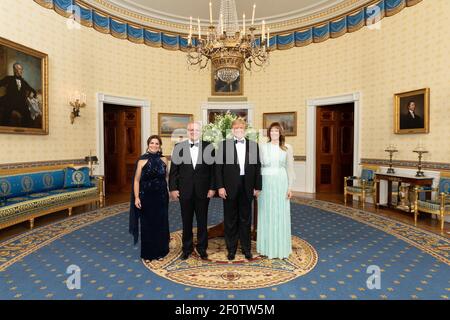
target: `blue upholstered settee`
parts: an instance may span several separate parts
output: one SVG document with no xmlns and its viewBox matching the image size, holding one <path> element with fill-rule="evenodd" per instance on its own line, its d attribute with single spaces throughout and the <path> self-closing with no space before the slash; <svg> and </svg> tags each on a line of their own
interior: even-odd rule
<svg viewBox="0 0 450 320">
<path fill-rule="evenodd" d="M 28 172 L 9 174 L 0 174 L 0 229 L 25 221 L 30 221 L 30 228 L 34 227 L 34 219 L 40 216 L 59 211 L 68 209 L 69 217 L 72 213 L 72 208 L 78 206 L 91 203 L 97 203 L 102 207 L 104 202 L 103 183 L 103 177 L 90 177 L 88 167 L 76 169 L 69 167 L 68 168 L 50 169 L 42 171 Z"/>
</svg>

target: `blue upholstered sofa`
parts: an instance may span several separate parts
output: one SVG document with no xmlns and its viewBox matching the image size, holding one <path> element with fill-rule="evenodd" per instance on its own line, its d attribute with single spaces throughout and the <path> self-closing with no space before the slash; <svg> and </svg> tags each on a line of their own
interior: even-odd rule
<svg viewBox="0 0 450 320">
<path fill-rule="evenodd" d="M 103 177 L 90 177 L 88 168 L 83 168 L 75 169 L 71 167 L 66 168 L 50 169 L 41 171 L 16 173 L 12 174 L 0 174 L 0 229 L 25 221 L 30 221 L 30 228 L 33 228 L 35 218 L 51 213 L 68 209 L 69 217 L 72 213 L 72 208 L 78 206 L 91 203 L 97 203 L 102 207 L 104 202 L 103 183 Z"/>
</svg>

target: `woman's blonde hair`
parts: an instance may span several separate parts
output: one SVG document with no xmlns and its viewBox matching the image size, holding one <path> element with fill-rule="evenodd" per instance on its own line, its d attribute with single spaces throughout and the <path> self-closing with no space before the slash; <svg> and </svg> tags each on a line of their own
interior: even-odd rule
<svg viewBox="0 0 450 320">
<path fill-rule="evenodd" d="M 241 118 L 238 118 L 232 122 L 232 127 L 234 127 L 236 125 L 240 124 L 244 125 L 245 128 L 246 126 L 246 122 L 245 120 Z"/>
</svg>

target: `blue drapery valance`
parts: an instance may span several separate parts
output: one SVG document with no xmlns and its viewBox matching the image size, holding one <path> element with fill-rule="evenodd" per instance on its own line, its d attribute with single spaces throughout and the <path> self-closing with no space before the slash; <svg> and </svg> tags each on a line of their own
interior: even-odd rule
<svg viewBox="0 0 450 320">
<path fill-rule="evenodd" d="M 137 28 L 130 25 L 127 26 L 127 31 L 128 39 L 133 42 L 138 43 L 143 43 L 144 41 L 144 30 L 141 28 Z"/>
<path fill-rule="evenodd" d="M 353 32 L 358 30 L 362 28 L 365 24 L 365 9 L 363 8 L 354 14 L 348 15 L 347 18 L 347 28 L 348 32 Z"/>
<path fill-rule="evenodd" d="M 143 43 L 153 47 L 162 47 L 169 50 L 187 50 L 187 35 L 170 33 L 155 30 L 106 15 L 93 7 L 82 5 L 76 0 L 33 0 L 37 3 L 46 8 L 54 10 L 63 16 L 73 18 L 81 24 L 88 27 L 92 27 L 100 32 L 110 34 L 119 39 L 126 39 L 139 44 Z M 406 7 L 415 5 L 423 0 L 380 0 L 371 3 L 352 12 L 334 19 L 287 33 L 270 36 L 269 45 L 272 50 L 281 50 L 308 45 L 312 43 L 319 43 L 331 38 L 337 38 L 348 32 L 353 32 L 362 28 L 366 25 L 370 25 L 386 17 L 392 16 Z M 193 45 L 197 44 L 197 38 L 192 38 Z M 257 39 L 257 46 L 262 41 Z"/>
<path fill-rule="evenodd" d="M 93 12 L 93 27 L 98 31 L 104 33 L 109 33 L 110 31 L 110 18 L 105 16 L 103 16 L 94 11 Z"/>
<path fill-rule="evenodd" d="M 346 17 L 342 17 L 342 18 L 330 22 L 330 35 L 332 38 L 336 38 L 346 33 L 347 31 L 347 19 Z"/>
</svg>

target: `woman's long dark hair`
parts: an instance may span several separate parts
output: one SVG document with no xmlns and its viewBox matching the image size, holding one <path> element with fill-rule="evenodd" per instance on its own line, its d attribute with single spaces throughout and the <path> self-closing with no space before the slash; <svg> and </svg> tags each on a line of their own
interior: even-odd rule
<svg viewBox="0 0 450 320">
<path fill-rule="evenodd" d="M 272 141 L 270 133 L 272 128 L 276 127 L 277 128 L 278 128 L 280 134 L 279 141 L 279 145 L 282 150 L 286 151 L 287 149 L 287 148 L 285 144 L 285 139 L 284 130 L 280 123 L 279 122 L 275 122 L 271 124 L 267 130 L 268 142 L 270 142 Z"/>
</svg>

